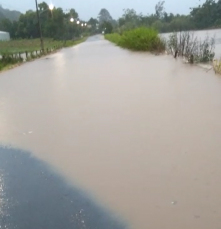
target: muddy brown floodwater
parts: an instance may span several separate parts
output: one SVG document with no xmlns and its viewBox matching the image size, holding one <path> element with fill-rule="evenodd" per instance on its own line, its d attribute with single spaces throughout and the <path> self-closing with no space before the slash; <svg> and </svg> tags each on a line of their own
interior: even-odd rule
<svg viewBox="0 0 221 229">
<path fill-rule="evenodd" d="M 0 139 L 2 144 L 10 144 L 16 147 L 31 151 L 35 156 L 53 166 L 70 182 L 78 185 L 91 194 L 122 218 L 126 220 L 133 229 L 169 229 L 173 228 L 186 229 L 204 229 L 221 227 L 221 175 L 221 78 L 217 76 L 211 71 L 207 72 L 203 69 L 193 66 L 186 65 L 167 56 L 155 56 L 148 54 L 130 52 L 119 48 L 97 36 L 90 39 L 84 43 L 72 48 L 64 49 L 57 53 L 0 74 Z"/>
</svg>

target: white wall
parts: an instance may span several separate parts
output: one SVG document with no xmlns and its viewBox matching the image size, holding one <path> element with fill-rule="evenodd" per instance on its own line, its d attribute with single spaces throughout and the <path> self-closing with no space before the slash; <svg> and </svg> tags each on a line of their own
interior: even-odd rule
<svg viewBox="0 0 221 229">
<path fill-rule="evenodd" d="M 1 32 L 0 30 L 0 40 L 10 40 L 10 34 L 7 32 Z"/>
</svg>

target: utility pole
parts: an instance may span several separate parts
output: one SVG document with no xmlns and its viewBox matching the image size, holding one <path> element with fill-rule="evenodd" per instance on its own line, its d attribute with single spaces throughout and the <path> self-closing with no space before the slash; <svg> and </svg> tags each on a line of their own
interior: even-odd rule
<svg viewBox="0 0 221 229">
<path fill-rule="evenodd" d="M 35 0 L 36 4 L 36 10 L 38 22 L 40 36 L 41 46 L 42 51 L 44 52 L 44 44 L 43 39 L 41 26 L 39 12 L 38 8 L 38 4 L 37 0 Z"/>
</svg>

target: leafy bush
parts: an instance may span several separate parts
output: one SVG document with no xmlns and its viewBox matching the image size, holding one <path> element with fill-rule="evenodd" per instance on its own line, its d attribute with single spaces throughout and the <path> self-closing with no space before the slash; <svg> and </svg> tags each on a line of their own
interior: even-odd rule
<svg viewBox="0 0 221 229">
<path fill-rule="evenodd" d="M 161 52 L 165 50 L 165 44 L 163 40 L 158 36 L 158 32 L 151 28 L 140 27 L 142 28 L 133 29 L 125 32 L 121 35 L 117 34 L 114 34 L 106 35 L 105 38 L 111 41 L 124 48 L 126 48 L 137 51 L 144 51 L 157 52 Z"/>
<path fill-rule="evenodd" d="M 121 35 L 117 33 L 112 33 L 114 34 L 107 34 L 105 35 L 105 39 L 106 39 L 118 45 L 119 45 L 121 39 Z"/>
</svg>

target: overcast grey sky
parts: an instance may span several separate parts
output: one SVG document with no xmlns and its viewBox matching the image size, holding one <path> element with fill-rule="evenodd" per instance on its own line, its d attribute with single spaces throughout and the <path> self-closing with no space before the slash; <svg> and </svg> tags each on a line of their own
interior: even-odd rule
<svg viewBox="0 0 221 229">
<path fill-rule="evenodd" d="M 87 20 L 91 17 L 97 17 L 98 14 L 101 8 L 106 8 L 110 13 L 114 19 L 118 18 L 123 14 L 123 9 L 130 8 L 136 9 L 137 13 L 142 12 L 144 15 L 150 13 L 154 13 L 154 8 L 156 4 L 159 0 L 45 0 L 45 2 L 50 3 L 52 2 L 56 7 L 62 7 L 63 9 L 67 9 L 74 8 L 79 14 L 81 19 Z M 183 14 L 189 13 L 189 8 L 195 6 L 199 5 L 199 0 L 165 0 L 165 7 L 167 12 Z M 18 10 L 24 12 L 29 9 L 34 9 L 35 5 L 35 0 L 0 0 L 0 4 L 5 8 L 13 9 Z M 38 0 L 40 4 L 44 0 Z"/>
</svg>

